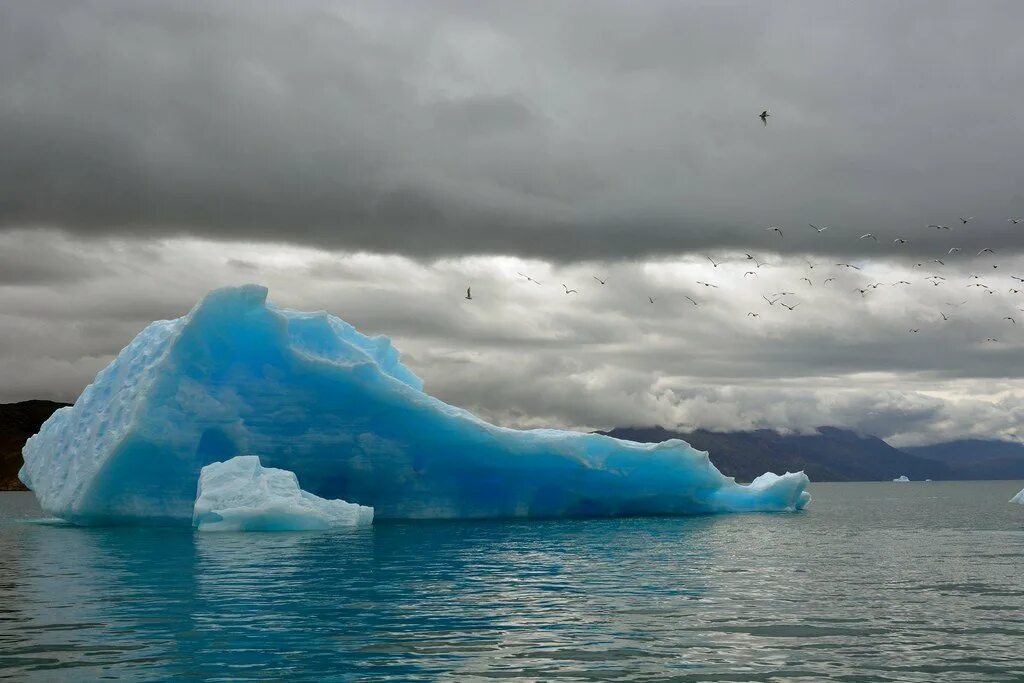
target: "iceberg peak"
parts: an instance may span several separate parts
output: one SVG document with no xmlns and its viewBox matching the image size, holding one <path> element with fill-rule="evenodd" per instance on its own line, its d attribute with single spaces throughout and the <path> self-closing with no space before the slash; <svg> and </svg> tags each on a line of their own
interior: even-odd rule
<svg viewBox="0 0 1024 683">
<path fill-rule="evenodd" d="M 280 309 L 267 301 L 267 288 L 249 285 L 212 291 L 181 319 L 150 323 L 96 378 L 73 406 L 56 411 L 24 448 L 25 464 L 20 474 L 47 512 L 78 523 L 190 524 L 202 467 L 247 453 L 259 453 L 264 466 L 292 472 L 311 495 L 374 507 L 377 519 L 594 516 L 797 510 L 808 504 L 807 478 L 802 472 L 758 477 L 754 484 L 742 487 L 720 473 L 705 454 L 678 440 L 646 445 L 599 435 L 556 430 L 516 430 L 495 426 L 423 392 L 423 381 L 401 362 L 400 354 L 386 337 L 368 337 L 329 313 Z"/>
</svg>

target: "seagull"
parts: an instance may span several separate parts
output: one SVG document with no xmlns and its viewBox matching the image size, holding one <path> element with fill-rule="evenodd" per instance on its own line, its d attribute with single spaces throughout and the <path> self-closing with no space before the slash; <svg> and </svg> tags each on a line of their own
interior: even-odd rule
<svg viewBox="0 0 1024 683">
<path fill-rule="evenodd" d="M 746 271 L 743 276 L 744 277 L 746 277 L 748 275 L 754 275 L 756 278 L 757 274 L 757 273 L 753 271 Z"/>
<path fill-rule="evenodd" d="M 926 226 L 932 228 L 950 230 L 949 226 L 933 224 Z"/>
<path fill-rule="evenodd" d="M 765 127 L 767 126 L 767 118 L 771 116 L 771 115 L 768 110 L 764 110 L 758 115 L 759 117 L 762 121 Z"/>
<path fill-rule="evenodd" d="M 578 295 L 578 290 L 568 288 L 563 282 L 563 287 L 565 290 L 565 294 L 577 293 Z"/>
<path fill-rule="evenodd" d="M 911 333 L 919 333 L 920 330 L 915 328 L 913 328 L 908 331 Z"/>
<path fill-rule="evenodd" d="M 778 300 L 777 298 L 775 299 L 768 299 L 768 297 L 762 294 L 762 298 L 768 303 L 773 306 Z"/>
<path fill-rule="evenodd" d="M 944 321 L 948 321 L 949 320 L 949 316 L 945 313 L 944 312 L 940 312 L 941 316 Z"/>
<path fill-rule="evenodd" d="M 770 226 L 764 229 L 767 231 L 772 231 L 777 232 L 780 238 L 783 237 L 783 231 L 778 227 L 774 226 Z"/>
<path fill-rule="evenodd" d="M 860 270 L 860 268 L 856 266 L 846 263 L 837 263 L 836 266 L 840 266 L 857 270 Z"/>
<path fill-rule="evenodd" d="M 717 268 L 720 263 L 714 261 L 710 256 L 706 256 L 706 257 L 713 265 L 713 267 Z"/>
<path fill-rule="evenodd" d="M 866 289 L 855 288 L 853 291 L 855 291 L 859 293 L 864 297 L 868 293 Z"/>
<path fill-rule="evenodd" d="M 806 277 L 802 277 L 801 280 L 807 281 L 810 286 L 814 286 L 813 285 L 812 281 L 808 278 Z"/>
<path fill-rule="evenodd" d="M 750 317 L 759 317 L 759 314 L 754 312 L 748 312 L 747 316 Z"/>
<path fill-rule="evenodd" d="M 970 221 L 974 219 L 974 217 L 960 217 L 961 222 L 965 225 Z"/>
<path fill-rule="evenodd" d="M 467 287 L 465 299 L 470 300 L 472 300 L 471 292 L 471 288 Z"/>
<path fill-rule="evenodd" d="M 873 234 L 871 233 L 867 233 L 858 238 L 862 240 L 869 237 L 877 242 L 877 237 Z"/>
<path fill-rule="evenodd" d="M 698 306 L 699 305 L 697 301 L 687 295 L 684 295 L 686 299 L 690 301 L 694 306 Z"/>
<path fill-rule="evenodd" d="M 746 259 L 749 260 L 755 260 L 756 263 L 756 258 L 752 255 L 748 253 L 745 253 Z"/>
<path fill-rule="evenodd" d="M 1024 222 L 1024 218 L 1009 218 L 1008 221 L 1016 225 L 1017 224 L 1021 224 L 1019 223 Z"/>
<path fill-rule="evenodd" d="M 1016 323 L 1014 318 L 1010 316 L 1007 316 L 1002 319 L 1006 320 L 1010 320 L 1015 326 Z"/>
<path fill-rule="evenodd" d="M 785 292 L 773 293 L 772 296 L 778 297 L 795 294 L 794 292 L 790 292 L 784 291 Z"/>
<path fill-rule="evenodd" d="M 980 250 L 977 255 L 980 255 L 984 253 L 990 253 L 994 254 L 995 253 L 993 249 L 989 248 L 985 248 L 981 250 Z"/>
<path fill-rule="evenodd" d="M 935 286 L 939 286 L 941 285 L 941 281 L 937 281 L 937 280 L 930 283 L 934 285 Z"/>
<path fill-rule="evenodd" d="M 786 308 L 791 311 L 795 309 L 799 304 L 799 302 L 791 306 L 783 302 L 780 302 L 782 306 Z"/>
<path fill-rule="evenodd" d="M 809 260 L 805 259 L 805 261 L 810 269 L 814 269 L 815 265 L 814 263 Z"/>
<path fill-rule="evenodd" d="M 648 298 L 650 303 L 653 304 L 654 304 L 656 299 L 652 297 L 649 296 Z"/>
<path fill-rule="evenodd" d="M 916 268 L 919 267 L 923 267 L 924 263 L 917 263 L 912 266 Z"/>
<path fill-rule="evenodd" d="M 998 342 L 998 339 L 990 337 L 991 338 L 987 338 L 983 341 L 988 342 Z"/>
<path fill-rule="evenodd" d="M 525 274 L 520 272 L 521 273 L 516 273 L 520 276 L 526 279 L 527 281 L 532 282 L 536 284 L 541 285 L 541 283 L 540 282 Z"/>
<path fill-rule="evenodd" d="M 1023 283 L 1024 283 L 1024 278 L 1023 278 L 1016 276 L 1010 276 L 1011 278 L 1019 281 Z"/>
<path fill-rule="evenodd" d="M 912 284 L 908 281 L 904 280 L 901 280 L 896 282 L 892 283 L 892 286 L 900 285 L 901 284 L 909 285 Z"/>
<path fill-rule="evenodd" d="M 702 286 L 709 287 L 718 288 L 718 286 L 713 284 L 700 281 L 697 281 L 697 284 L 704 285 Z"/>
<path fill-rule="evenodd" d="M 971 274 L 968 279 L 980 279 L 980 276 L 976 274 Z"/>
<path fill-rule="evenodd" d="M 877 289 L 878 287 L 883 285 L 884 283 L 879 282 L 871 284 L 867 286 L 873 289 Z"/>
<path fill-rule="evenodd" d="M 1008 290 L 1010 294 L 1011 293 L 1018 294 L 1022 293 L 1022 290 L 1012 288 Z"/>
<path fill-rule="evenodd" d="M 944 265 L 944 262 L 941 260 L 937 259 L 933 259 L 932 262 L 940 264 L 940 265 Z"/>
<path fill-rule="evenodd" d="M 966 286 L 969 287 L 981 287 L 987 289 L 989 289 L 987 285 L 979 283 L 973 283 Z"/>
<path fill-rule="evenodd" d="M 602 285 L 606 285 L 607 277 L 603 280 L 595 276 L 591 276 Z"/>
<path fill-rule="evenodd" d="M 823 283 L 823 285 L 827 285 L 830 282 L 835 280 L 834 276 L 829 278 L 827 278 Z"/>
<path fill-rule="evenodd" d="M 955 254 L 961 251 L 961 249 L 956 247 L 952 247 L 947 253 L 947 255 L 950 255 Z"/>
<path fill-rule="evenodd" d="M 958 304 L 950 302 L 946 302 L 946 306 L 947 305 L 955 307 L 958 307 L 962 305 L 967 303 L 967 299 Z"/>
<path fill-rule="evenodd" d="M 829 229 L 829 226 L 822 226 L 820 227 L 813 224 L 807 224 L 811 227 L 819 234 Z"/>
<path fill-rule="evenodd" d="M 895 243 L 897 243 L 901 245 L 905 244 L 909 241 L 903 238 L 897 238 L 892 241 Z"/>
<path fill-rule="evenodd" d="M 946 280 L 946 278 L 942 276 L 934 275 L 925 278 L 925 279 Z"/>
</svg>

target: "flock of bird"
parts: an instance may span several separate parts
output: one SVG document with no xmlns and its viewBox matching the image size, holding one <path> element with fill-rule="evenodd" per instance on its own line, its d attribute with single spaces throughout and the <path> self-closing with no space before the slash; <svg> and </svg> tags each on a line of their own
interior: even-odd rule
<svg viewBox="0 0 1024 683">
<path fill-rule="evenodd" d="M 778 305 L 793 312 L 802 303 L 789 298 L 798 295 L 791 291 L 761 293 L 761 300 L 770 307 Z M 946 262 L 961 253 L 962 249 L 954 246 L 932 259 L 914 264 L 914 268 L 930 267 L 936 271 L 946 266 Z M 911 285 L 910 281 L 902 279 L 891 283 L 882 282 L 864 283 L 862 287 L 852 287 L 852 292 L 865 299 L 881 287 L 897 287 Z M 770 264 L 749 253 L 744 253 L 740 262 L 754 268 L 745 270 L 741 277 L 742 281 L 749 277 L 758 278 L 759 269 Z M 966 286 L 993 296 L 1001 291 L 996 284 L 981 282 L 981 276 L 972 273 Z M 1012 283 L 1007 290 L 1010 294 L 1024 295 L 1024 277 L 1009 275 Z M 950 280 L 936 272 L 922 279 L 934 287 L 950 286 Z M 819 265 L 805 259 L 809 272 L 798 280 L 807 287 L 814 287 L 814 281 L 810 276 Z M 775 234 L 781 240 L 786 238 L 784 228 L 770 224 L 764 230 Z M 838 282 L 838 272 L 830 272 L 828 277 L 819 280 L 822 287 Z M 850 263 L 838 262 L 833 266 L 848 271 L 861 271 L 861 267 Z M 809 228 L 819 235 L 831 230 L 830 226 L 808 223 Z M 705 255 L 705 259 L 711 264 L 714 272 L 727 261 Z M 869 240 L 880 245 L 879 235 L 869 232 L 859 236 L 858 241 Z M 704 280 L 695 280 L 696 285 L 706 289 L 719 289 L 718 284 Z M 953 231 L 952 225 L 930 224 L 926 228 L 937 231 Z M 910 240 L 902 236 L 895 236 L 890 243 L 899 247 L 909 244 Z M 517 276 L 530 283 L 541 286 L 541 282 L 525 273 L 518 272 Z M 579 295 L 579 290 L 562 282 L 564 295 Z M 962 228 L 975 220 L 974 216 L 962 216 L 957 219 Z M 950 312 L 940 311 L 940 318 L 936 319 L 936 323 L 947 322 L 953 317 Z M 995 255 L 995 249 L 983 248 L 977 252 L 976 257 Z M 592 279 L 600 286 L 605 286 L 610 278 L 593 275 Z M 1001 317 L 1005 324 L 1018 325 L 1014 314 Z M 771 113 L 765 109 L 758 116 L 766 127 Z M 702 302 L 689 295 L 683 296 L 691 306 L 700 306 Z M 1024 218 L 1012 217 L 1006 220 L 1014 225 L 1024 224 Z M 945 305 L 954 308 L 967 304 L 968 299 L 957 303 L 947 301 Z M 749 311 L 746 316 L 752 318 L 760 318 L 761 312 Z M 983 339 L 987 343 L 1000 342 L 998 337 L 993 336 Z M 916 334 L 921 332 L 921 327 L 911 327 L 907 333 Z M 471 287 L 467 287 L 465 299 L 472 300 Z M 653 305 L 659 298 L 647 295 L 648 302 Z M 992 272 L 998 270 L 999 264 L 990 263 Z M 1024 308 L 1015 308 L 1016 311 L 1024 311 Z"/>
</svg>

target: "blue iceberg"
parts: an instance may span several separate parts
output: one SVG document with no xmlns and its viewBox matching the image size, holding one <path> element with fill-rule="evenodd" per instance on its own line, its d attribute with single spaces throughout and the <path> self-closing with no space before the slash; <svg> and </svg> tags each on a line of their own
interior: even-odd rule
<svg viewBox="0 0 1024 683">
<path fill-rule="evenodd" d="M 193 526 L 202 531 L 303 531 L 364 526 L 372 524 L 374 509 L 340 500 L 326 500 L 301 490 L 295 474 L 285 470 L 262 467 L 258 456 L 237 456 L 224 462 L 216 462 L 201 468 L 193 515 Z"/>
<path fill-rule="evenodd" d="M 58 410 L 25 446 L 21 477 L 48 513 L 79 524 L 191 524 L 199 473 L 205 465 L 256 452 L 265 466 L 292 471 L 311 495 L 374 507 L 376 519 L 487 518 L 693 514 L 697 513 L 798 510 L 810 501 L 803 472 L 763 476 L 747 487 L 720 473 L 705 454 L 678 440 L 646 445 L 599 435 L 555 430 L 516 430 L 495 426 L 423 392 L 422 381 L 400 362 L 399 354 L 386 337 L 365 337 L 344 321 L 325 313 L 284 310 L 267 303 L 267 289 L 250 285 L 212 291 L 183 318 L 151 323 L 95 379 L 73 406 Z"/>
</svg>

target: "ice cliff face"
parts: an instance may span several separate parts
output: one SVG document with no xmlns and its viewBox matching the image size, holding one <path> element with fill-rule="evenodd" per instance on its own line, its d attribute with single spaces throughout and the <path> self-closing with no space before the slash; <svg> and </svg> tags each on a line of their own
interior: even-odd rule
<svg viewBox="0 0 1024 683">
<path fill-rule="evenodd" d="M 150 324 L 96 378 L 72 407 L 58 410 L 24 448 L 25 464 L 20 474 L 47 512 L 78 523 L 190 523 L 201 467 L 245 453 L 259 453 L 264 465 L 292 471 L 313 495 L 375 507 L 376 519 L 595 516 L 801 509 L 809 500 L 803 473 L 759 478 L 755 485 L 741 486 L 721 474 L 702 453 L 677 440 L 645 445 L 598 435 L 552 430 L 521 431 L 497 427 L 423 393 L 421 380 L 401 363 L 398 352 L 385 337 L 367 337 L 334 316 L 279 309 L 266 302 L 267 289 L 252 285 L 212 291 L 184 318 Z"/>
</svg>

